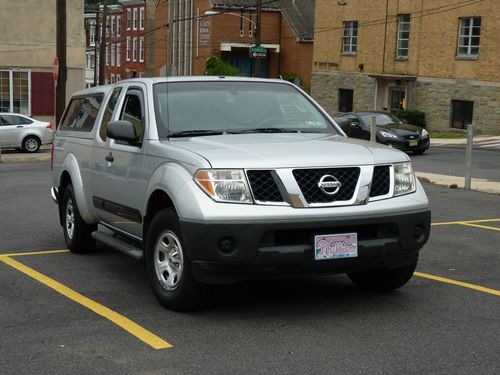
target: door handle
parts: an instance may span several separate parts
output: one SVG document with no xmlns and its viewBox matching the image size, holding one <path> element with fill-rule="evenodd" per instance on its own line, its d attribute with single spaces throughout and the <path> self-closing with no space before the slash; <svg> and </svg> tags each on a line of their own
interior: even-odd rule
<svg viewBox="0 0 500 375">
<path fill-rule="evenodd" d="M 109 156 L 108 154 L 105 158 L 105 160 L 108 162 L 112 163 L 114 161 L 114 157 L 113 157 L 111 152 L 110 151 Z"/>
<path fill-rule="evenodd" d="M 23 125 L 17 125 L 16 128 L 23 128 Z"/>
</svg>

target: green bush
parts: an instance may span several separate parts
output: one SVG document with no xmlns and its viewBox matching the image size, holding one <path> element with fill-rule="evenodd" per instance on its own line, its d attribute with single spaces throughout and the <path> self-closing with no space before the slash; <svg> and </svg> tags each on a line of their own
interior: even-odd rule
<svg viewBox="0 0 500 375">
<path fill-rule="evenodd" d="M 400 119 L 405 121 L 409 124 L 411 124 L 419 126 L 425 128 L 426 124 L 426 117 L 424 112 L 416 110 L 404 110 L 400 110 L 394 111 L 394 115 Z"/>
<path fill-rule="evenodd" d="M 238 69 L 232 66 L 217 56 L 213 56 L 206 61 L 204 74 L 212 76 L 245 76 Z"/>
<path fill-rule="evenodd" d="M 298 78 L 298 75 L 294 73 L 283 73 L 279 75 L 279 78 L 293 83 L 296 78 Z"/>
</svg>

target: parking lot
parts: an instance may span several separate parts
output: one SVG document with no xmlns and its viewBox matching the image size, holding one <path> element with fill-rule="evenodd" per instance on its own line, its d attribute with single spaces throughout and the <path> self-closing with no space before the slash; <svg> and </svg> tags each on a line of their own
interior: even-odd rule
<svg viewBox="0 0 500 375">
<path fill-rule="evenodd" d="M 1 194 L 0 227 L 0 374 L 128 373 L 141 374 L 316 374 L 350 373 L 371 374 L 405 373 L 460 374 L 499 374 L 500 218 L 500 195 L 480 193 L 424 184 L 432 206 L 432 231 L 430 240 L 421 253 L 418 271 L 408 284 L 396 292 L 385 294 L 364 293 L 357 290 L 344 275 L 254 282 L 216 290 L 213 304 L 203 310 L 186 314 L 175 313 L 161 308 L 151 292 L 142 263 L 103 247 L 88 255 L 74 255 L 65 250 L 62 231 L 58 224 L 57 209 L 48 195 L 51 184 L 50 167 L 48 162 L 0 164 L 0 190 Z"/>
</svg>

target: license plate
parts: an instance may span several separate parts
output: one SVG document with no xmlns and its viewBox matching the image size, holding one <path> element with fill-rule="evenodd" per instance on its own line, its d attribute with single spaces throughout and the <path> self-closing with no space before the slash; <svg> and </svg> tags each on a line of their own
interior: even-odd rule
<svg viewBox="0 0 500 375">
<path fill-rule="evenodd" d="M 322 260 L 358 257 L 358 250 L 357 233 L 345 233 L 347 234 L 323 235 L 319 235 L 314 237 L 315 260 Z"/>
<path fill-rule="evenodd" d="M 412 147 L 417 146 L 418 144 L 418 140 L 409 140 L 409 146 Z"/>
</svg>

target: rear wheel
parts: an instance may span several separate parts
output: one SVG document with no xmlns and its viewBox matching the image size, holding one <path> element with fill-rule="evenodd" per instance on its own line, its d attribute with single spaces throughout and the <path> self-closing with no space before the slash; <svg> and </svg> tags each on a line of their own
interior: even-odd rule
<svg viewBox="0 0 500 375">
<path fill-rule="evenodd" d="M 97 225 L 89 225 L 81 218 L 76 201 L 74 197 L 74 192 L 71 184 L 66 187 L 64 191 L 61 203 L 62 210 L 61 214 L 62 216 L 63 230 L 66 244 L 70 251 L 76 253 L 85 253 L 93 250 L 95 245 L 95 240 L 91 237 L 91 233 L 97 229 Z"/>
<path fill-rule="evenodd" d="M 178 219 L 174 209 L 166 208 L 157 213 L 152 220 L 147 234 L 145 250 L 146 271 L 153 291 L 160 304 L 173 310 L 186 311 L 196 308 L 201 300 L 201 287 L 195 280 L 193 275 L 191 261 L 183 246 L 183 242 Z"/>
<path fill-rule="evenodd" d="M 37 137 L 33 136 L 28 136 L 23 140 L 22 145 L 22 150 L 25 152 L 30 153 L 34 153 L 38 151 L 40 147 L 41 142 L 40 141 Z"/>
<path fill-rule="evenodd" d="M 406 284 L 412 277 L 417 265 L 417 261 L 404 267 L 393 269 L 380 269 L 364 271 L 362 272 L 348 273 L 348 276 L 354 284 L 364 291 L 377 291 L 381 292 L 394 290 L 399 288 Z"/>
</svg>

